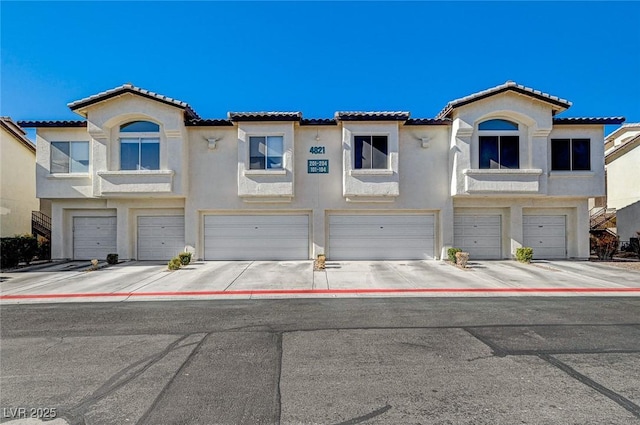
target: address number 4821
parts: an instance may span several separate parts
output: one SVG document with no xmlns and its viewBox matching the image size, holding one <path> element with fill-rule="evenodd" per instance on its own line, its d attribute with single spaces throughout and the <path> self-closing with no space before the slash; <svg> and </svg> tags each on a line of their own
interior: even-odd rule
<svg viewBox="0 0 640 425">
<path fill-rule="evenodd" d="M 312 154 L 325 154 L 325 147 L 323 146 L 312 146 L 309 152 Z"/>
</svg>

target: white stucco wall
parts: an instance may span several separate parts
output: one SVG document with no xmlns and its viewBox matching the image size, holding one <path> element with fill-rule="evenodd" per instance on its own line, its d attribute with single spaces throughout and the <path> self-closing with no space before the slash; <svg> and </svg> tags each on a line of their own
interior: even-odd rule
<svg viewBox="0 0 640 425">
<path fill-rule="evenodd" d="M 607 166 L 607 207 L 612 208 L 620 209 L 640 200 L 640 145 L 639 145 L 612 161 Z"/>
<path fill-rule="evenodd" d="M 280 202 L 268 195 L 262 203 L 257 196 L 248 203 L 238 188 L 239 171 L 245 168 L 243 161 L 247 158 L 248 152 L 237 129 L 233 127 L 190 128 L 190 186 L 185 208 L 186 245 L 200 258 L 204 253 L 195 247 L 203 247 L 202 217 L 206 213 L 263 213 L 278 214 L 300 212 L 309 214 L 313 242 L 311 256 L 325 252 L 327 216 L 333 212 L 351 211 L 357 213 L 376 211 L 385 212 L 434 212 L 451 216 L 451 202 L 447 192 L 448 170 L 446 160 L 448 149 L 448 126 L 405 126 L 397 132 L 396 166 L 399 195 L 390 202 L 378 202 L 375 196 L 367 202 L 350 202 L 343 193 L 344 165 L 343 132 L 341 126 L 301 126 L 296 124 L 293 128 L 293 167 L 290 171 L 295 174 L 293 198 Z M 329 163 L 329 174 L 307 174 L 307 160 L 327 159 Z M 452 228 L 444 232 L 440 219 L 438 240 L 452 241 Z M 282 123 L 266 124 L 259 126 L 260 131 L 281 131 Z M 205 138 L 219 138 L 215 149 L 209 150 Z M 326 153 L 318 155 L 310 153 L 311 146 L 323 146 Z M 423 148 L 420 138 L 429 136 L 429 148 Z M 278 192 L 266 192 L 277 196 Z"/>
<path fill-rule="evenodd" d="M 36 196 L 35 153 L 27 148 L 10 133 L 1 127 L 0 140 L 0 237 L 10 237 L 18 234 L 31 233 L 31 212 L 39 209 L 39 202 Z"/>
</svg>

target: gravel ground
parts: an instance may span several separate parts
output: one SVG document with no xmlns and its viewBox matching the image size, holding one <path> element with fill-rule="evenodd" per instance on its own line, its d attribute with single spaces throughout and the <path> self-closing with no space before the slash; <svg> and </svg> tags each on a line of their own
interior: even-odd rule
<svg viewBox="0 0 640 425">
<path fill-rule="evenodd" d="M 615 259 L 612 261 L 608 261 L 590 260 L 600 264 L 621 268 L 625 269 L 630 270 L 640 271 L 640 261 L 636 260 L 628 259 Z"/>
</svg>

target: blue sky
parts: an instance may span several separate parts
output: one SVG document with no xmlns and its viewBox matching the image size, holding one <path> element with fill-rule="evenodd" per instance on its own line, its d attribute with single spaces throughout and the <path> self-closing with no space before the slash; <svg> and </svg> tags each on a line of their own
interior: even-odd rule
<svg viewBox="0 0 640 425">
<path fill-rule="evenodd" d="M 448 101 L 512 80 L 572 101 L 574 105 L 561 116 L 625 116 L 628 122 L 640 122 L 640 3 L 636 2 L 405 2 L 76 2 L 1 2 L 0 113 L 16 119 L 80 119 L 65 104 L 127 82 L 187 102 L 204 118 L 225 118 L 227 111 L 300 110 L 306 118 L 331 118 L 336 110 L 408 110 L 414 118 L 434 117 Z"/>
</svg>

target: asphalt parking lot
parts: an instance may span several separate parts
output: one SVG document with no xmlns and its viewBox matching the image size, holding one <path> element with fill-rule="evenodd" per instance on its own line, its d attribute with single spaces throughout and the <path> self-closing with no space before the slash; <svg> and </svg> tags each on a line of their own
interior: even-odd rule
<svg viewBox="0 0 640 425">
<path fill-rule="evenodd" d="M 168 271 L 164 262 L 141 262 L 131 261 L 91 271 L 88 262 L 57 263 L 41 268 L 0 274 L 0 299 L 5 303 L 80 301 L 117 301 L 163 299 L 194 299 L 228 297 L 240 298 L 304 296 L 308 297 L 349 296 L 431 296 L 460 294 L 465 296 L 530 292 L 555 294 L 559 292 L 587 294 L 591 291 L 613 295 L 638 295 L 640 291 L 640 273 L 585 261 L 538 261 L 528 265 L 512 261 L 476 261 L 464 270 L 442 261 L 358 261 L 328 262 L 325 270 L 313 271 L 313 261 L 266 262 L 262 261 L 197 261 L 177 271 Z"/>
</svg>

